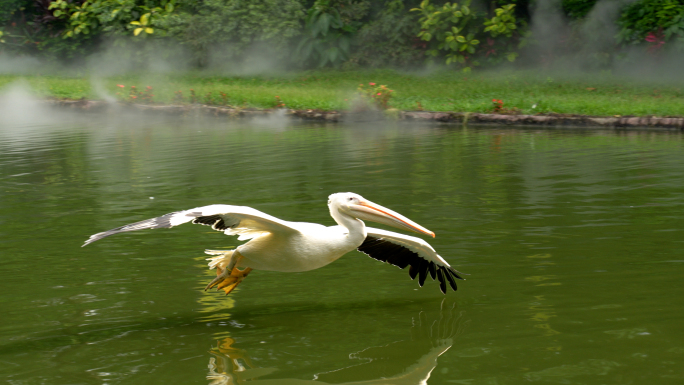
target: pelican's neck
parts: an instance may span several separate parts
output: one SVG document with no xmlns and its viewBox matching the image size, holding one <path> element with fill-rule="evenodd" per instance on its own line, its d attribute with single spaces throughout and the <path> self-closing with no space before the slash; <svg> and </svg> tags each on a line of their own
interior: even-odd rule
<svg viewBox="0 0 684 385">
<path fill-rule="evenodd" d="M 348 230 L 349 237 L 354 239 L 358 238 L 359 242 L 363 242 L 365 239 L 367 234 L 365 225 L 363 221 L 359 219 L 346 214 L 342 213 L 337 209 L 331 208 L 330 213 L 334 220 L 341 226 Z"/>
</svg>

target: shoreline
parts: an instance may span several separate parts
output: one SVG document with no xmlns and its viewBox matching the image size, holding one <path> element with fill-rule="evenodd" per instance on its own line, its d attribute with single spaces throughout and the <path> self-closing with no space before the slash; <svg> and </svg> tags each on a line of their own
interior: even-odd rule
<svg viewBox="0 0 684 385">
<path fill-rule="evenodd" d="M 580 115 L 546 114 L 529 115 L 422 111 L 403 111 L 391 109 L 384 112 L 371 110 L 361 111 L 341 111 L 278 109 L 239 108 L 199 104 L 189 105 L 171 105 L 116 103 L 94 100 L 47 99 L 43 101 L 50 105 L 83 111 L 100 112 L 115 108 L 128 108 L 143 112 L 154 112 L 179 115 L 192 112 L 209 115 L 236 118 L 267 116 L 278 113 L 308 121 L 338 122 L 347 121 L 367 121 L 378 120 L 388 116 L 393 119 L 405 121 L 412 121 L 463 124 L 471 123 L 481 125 L 532 126 L 588 128 L 639 129 L 684 130 L 684 117 L 655 117 L 621 116 L 607 117 Z"/>
</svg>

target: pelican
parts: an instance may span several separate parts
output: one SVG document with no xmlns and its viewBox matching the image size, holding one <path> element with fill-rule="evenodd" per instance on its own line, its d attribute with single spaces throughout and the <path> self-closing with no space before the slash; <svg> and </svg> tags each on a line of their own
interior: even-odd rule
<svg viewBox="0 0 684 385">
<path fill-rule="evenodd" d="M 453 290 L 457 290 L 456 279 L 463 279 L 458 271 L 453 268 L 426 242 L 419 238 L 365 226 L 363 219 L 435 237 L 434 233 L 398 213 L 365 199 L 360 195 L 348 192 L 331 194 L 328 200 L 330 214 L 338 225 L 329 227 L 313 223 L 285 221 L 259 211 L 250 207 L 217 204 L 180 211 L 126 225 L 90 236 L 83 246 L 118 233 L 148 229 L 169 228 L 188 222 L 209 226 L 228 235 L 239 235 L 238 240 L 252 239 L 232 250 L 205 250 L 206 254 L 214 256 L 209 259 L 209 269 L 217 269 L 217 277 L 206 286 L 205 290 L 216 287 L 228 294 L 254 269 L 287 272 L 301 272 L 320 268 L 333 262 L 352 250 L 357 249 L 374 259 L 394 265 L 402 269 L 410 265 L 409 274 L 412 280 L 419 276 L 419 284 L 422 288 L 429 272 L 433 280 L 439 280 L 442 293 L 446 294 L 448 283 Z"/>
</svg>

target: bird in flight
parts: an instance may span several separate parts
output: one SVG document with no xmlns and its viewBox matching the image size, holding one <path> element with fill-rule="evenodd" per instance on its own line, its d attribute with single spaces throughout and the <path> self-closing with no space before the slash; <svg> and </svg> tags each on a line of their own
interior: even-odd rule
<svg viewBox="0 0 684 385">
<path fill-rule="evenodd" d="M 323 267 L 356 249 L 377 260 L 391 264 L 403 269 L 409 266 L 409 274 L 412 280 L 418 277 L 421 288 L 428 275 L 439 282 L 442 293 L 446 294 L 448 284 L 453 290 L 457 290 L 456 279 L 465 279 L 426 242 L 420 238 L 365 226 L 364 220 L 371 221 L 435 237 L 434 233 L 398 213 L 365 199 L 357 194 L 348 192 L 329 195 L 328 203 L 330 214 L 338 225 L 329 227 L 313 223 L 284 221 L 250 207 L 217 204 L 180 211 L 126 225 L 92 235 L 83 246 L 118 233 L 148 229 L 169 228 L 188 222 L 209 226 L 228 235 L 239 235 L 238 240 L 251 240 L 232 250 L 205 250 L 206 254 L 214 256 L 209 259 L 209 267 L 217 270 L 217 277 L 206 286 L 205 290 L 216 287 L 228 294 L 254 269 L 288 272 L 303 272 Z"/>
</svg>

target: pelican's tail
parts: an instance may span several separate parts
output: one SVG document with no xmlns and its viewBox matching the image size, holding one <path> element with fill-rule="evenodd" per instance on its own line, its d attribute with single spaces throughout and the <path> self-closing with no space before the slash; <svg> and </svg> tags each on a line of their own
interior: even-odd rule
<svg viewBox="0 0 684 385">
<path fill-rule="evenodd" d="M 205 254 L 209 255 L 213 255 L 215 256 L 207 259 L 209 261 L 208 265 L 211 270 L 217 267 L 225 269 L 225 267 L 230 264 L 234 254 L 235 250 L 205 250 Z"/>
</svg>

